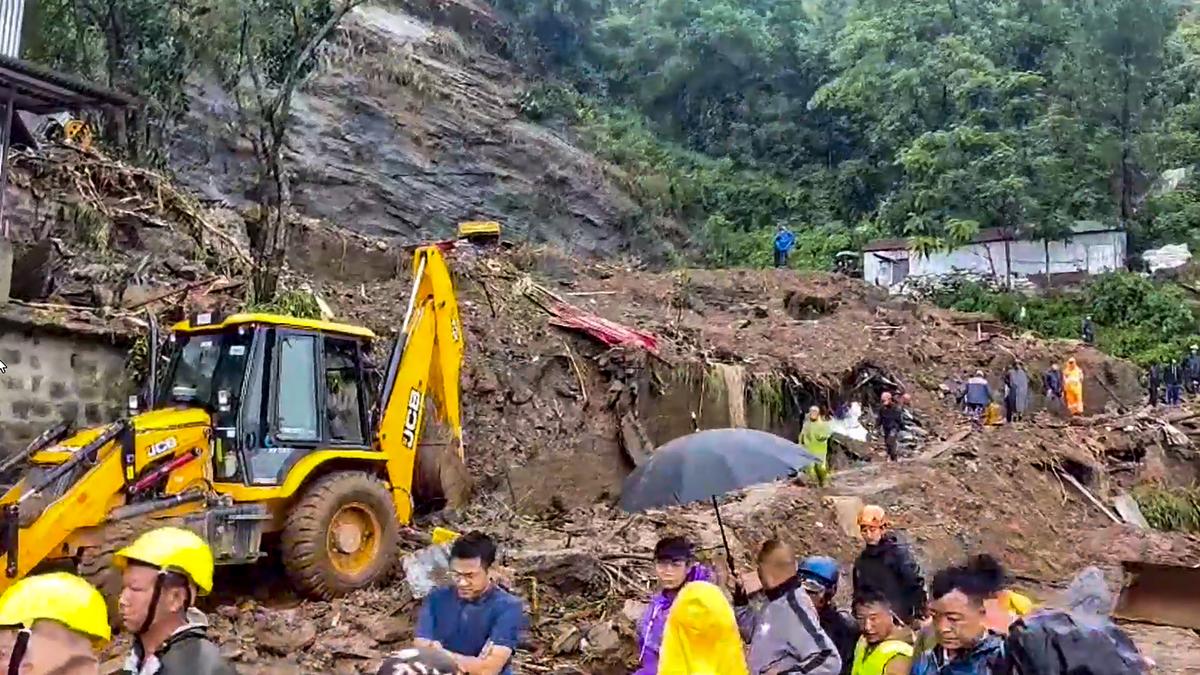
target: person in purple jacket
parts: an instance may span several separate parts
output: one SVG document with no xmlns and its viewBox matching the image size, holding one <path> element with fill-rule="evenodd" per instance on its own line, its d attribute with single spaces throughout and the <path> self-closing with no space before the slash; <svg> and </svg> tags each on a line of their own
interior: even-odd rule
<svg viewBox="0 0 1200 675">
<path fill-rule="evenodd" d="M 640 650 L 640 665 L 633 675 L 656 675 L 666 621 L 673 602 L 679 591 L 686 583 L 694 581 L 711 581 L 713 577 L 711 570 L 696 561 L 692 545 L 684 537 L 665 537 L 658 541 L 654 549 L 655 571 L 661 588 L 652 598 L 638 625 L 638 639 Z"/>
</svg>

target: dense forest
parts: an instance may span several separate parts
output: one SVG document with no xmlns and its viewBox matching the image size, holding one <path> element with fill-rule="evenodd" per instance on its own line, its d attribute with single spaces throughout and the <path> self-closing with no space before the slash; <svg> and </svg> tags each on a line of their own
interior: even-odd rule
<svg viewBox="0 0 1200 675">
<path fill-rule="evenodd" d="M 564 119 L 592 139 L 592 147 L 628 170 L 645 205 L 657 213 L 679 216 L 694 227 L 702 252 L 713 264 L 765 263 L 769 234 L 782 222 L 802 233 L 800 263 L 825 267 L 833 251 L 882 233 L 910 236 L 918 248 L 931 248 L 967 238 L 980 227 L 1005 227 L 1055 237 L 1079 219 L 1125 222 L 1137 248 L 1191 239 L 1200 225 L 1200 196 L 1190 180 L 1170 190 L 1157 189 L 1164 171 L 1192 167 L 1200 157 L 1200 110 L 1197 99 L 1200 29 L 1188 2 L 1164 0 L 492 0 L 522 28 L 512 52 L 549 76 L 549 84 L 528 94 L 528 115 Z"/>
</svg>

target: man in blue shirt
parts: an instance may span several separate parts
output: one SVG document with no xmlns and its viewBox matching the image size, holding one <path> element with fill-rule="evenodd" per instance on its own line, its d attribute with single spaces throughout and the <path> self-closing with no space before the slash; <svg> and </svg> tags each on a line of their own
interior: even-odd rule
<svg viewBox="0 0 1200 675">
<path fill-rule="evenodd" d="M 773 241 L 774 253 L 774 263 L 775 267 L 780 268 L 787 266 L 788 256 L 795 243 L 795 236 L 787 227 L 781 225 Z"/>
<path fill-rule="evenodd" d="M 455 586 L 437 589 L 427 598 L 420 612 L 415 633 L 417 647 L 432 647 L 444 650 L 453 658 L 460 672 L 470 675 L 512 675 L 511 661 L 521 634 L 527 628 L 527 621 L 521 601 L 491 581 L 489 571 L 496 558 L 497 546 L 487 535 L 477 531 L 466 534 L 455 541 L 450 552 L 450 567 Z"/>
</svg>

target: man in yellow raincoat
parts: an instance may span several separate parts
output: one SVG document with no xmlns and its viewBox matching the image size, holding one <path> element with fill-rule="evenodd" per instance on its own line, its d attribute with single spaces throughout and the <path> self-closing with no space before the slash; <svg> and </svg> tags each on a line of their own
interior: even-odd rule
<svg viewBox="0 0 1200 675">
<path fill-rule="evenodd" d="M 1080 415 L 1084 413 L 1083 392 L 1083 382 L 1084 374 L 1074 358 L 1070 358 L 1063 370 L 1064 391 L 1065 401 L 1068 409 L 1072 415 Z"/>
<path fill-rule="evenodd" d="M 828 451 L 828 443 L 832 433 L 827 420 L 822 417 L 819 406 L 811 406 L 803 424 L 799 439 L 800 444 L 811 454 L 817 458 L 818 462 L 810 467 L 809 472 L 816 480 L 819 486 L 823 487 L 828 483 L 829 472 L 827 459 Z"/>
<path fill-rule="evenodd" d="M 671 609 L 666 625 L 658 671 L 659 675 L 748 675 L 748 669 L 734 612 L 725 596 L 718 587 L 707 582 L 695 581 L 686 584 L 680 591 Z"/>
</svg>

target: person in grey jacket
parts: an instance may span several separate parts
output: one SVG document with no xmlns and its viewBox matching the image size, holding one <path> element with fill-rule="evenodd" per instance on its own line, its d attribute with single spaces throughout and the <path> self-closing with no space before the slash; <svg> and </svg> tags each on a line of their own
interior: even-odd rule
<svg viewBox="0 0 1200 675">
<path fill-rule="evenodd" d="M 802 586 L 797 570 L 796 555 L 789 545 L 773 539 L 764 543 L 758 555 L 757 580 L 746 574 L 734 590 L 734 606 L 743 640 L 750 645 L 748 661 L 750 675 L 801 673 L 812 675 L 838 675 L 841 669 L 841 659 L 832 641 L 821 627 L 816 610 Z"/>
</svg>

